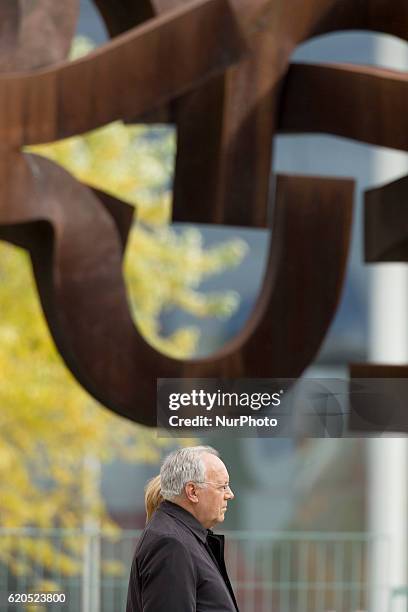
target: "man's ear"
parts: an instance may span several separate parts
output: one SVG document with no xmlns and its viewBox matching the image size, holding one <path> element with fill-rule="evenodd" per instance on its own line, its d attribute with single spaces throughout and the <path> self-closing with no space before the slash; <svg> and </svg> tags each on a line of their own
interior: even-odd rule
<svg viewBox="0 0 408 612">
<path fill-rule="evenodd" d="M 190 482 L 185 485 L 185 494 L 188 500 L 193 503 L 198 503 L 199 500 L 197 494 L 197 490 L 198 488 L 196 484 L 192 482 Z"/>
</svg>

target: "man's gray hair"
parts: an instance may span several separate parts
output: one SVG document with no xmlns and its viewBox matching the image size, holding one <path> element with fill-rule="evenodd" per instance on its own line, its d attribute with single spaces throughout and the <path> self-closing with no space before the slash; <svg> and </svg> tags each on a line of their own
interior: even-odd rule
<svg viewBox="0 0 408 612">
<path fill-rule="evenodd" d="M 219 457 L 219 452 L 209 446 L 196 446 L 178 449 L 169 454 L 165 459 L 160 470 L 161 488 L 162 497 L 166 500 L 171 500 L 179 496 L 183 493 L 185 485 L 190 482 L 202 483 L 205 479 L 205 467 L 202 456 L 205 452 Z"/>
</svg>

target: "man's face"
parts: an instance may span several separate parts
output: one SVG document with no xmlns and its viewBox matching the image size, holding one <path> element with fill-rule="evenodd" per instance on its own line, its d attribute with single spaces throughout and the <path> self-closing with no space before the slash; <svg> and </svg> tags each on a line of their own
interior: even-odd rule
<svg viewBox="0 0 408 612">
<path fill-rule="evenodd" d="M 228 501 L 234 498 L 234 494 L 229 487 L 229 477 L 228 472 L 223 462 L 216 456 L 205 452 L 202 457 L 205 467 L 205 478 L 206 484 L 202 485 L 202 488 L 197 489 L 197 496 L 199 499 L 196 510 L 196 517 L 203 526 L 207 528 L 211 528 L 216 524 L 224 521 L 225 513 L 227 509 Z"/>
</svg>

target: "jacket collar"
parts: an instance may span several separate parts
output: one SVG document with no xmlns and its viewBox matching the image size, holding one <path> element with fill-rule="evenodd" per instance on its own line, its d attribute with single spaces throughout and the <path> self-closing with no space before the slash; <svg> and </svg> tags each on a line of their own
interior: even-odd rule
<svg viewBox="0 0 408 612">
<path fill-rule="evenodd" d="M 165 500 L 160 505 L 157 511 L 166 513 L 185 525 L 195 535 L 205 544 L 207 537 L 207 529 L 201 525 L 197 519 L 189 512 L 180 506 L 172 502 Z"/>
</svg>

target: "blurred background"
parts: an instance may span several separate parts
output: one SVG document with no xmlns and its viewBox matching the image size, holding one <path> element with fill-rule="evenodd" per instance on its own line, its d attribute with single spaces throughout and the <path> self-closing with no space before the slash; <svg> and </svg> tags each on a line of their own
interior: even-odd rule
<svg viewBox="0 0 408 612">
<path fill-rule="evenodd" d="M 197 444 L 199 440 L 170 440 L 110 414 L 90 399 L 66 370 L 51 341 L 38 304 L 26 255 L 10 245 L 0 244 L 0 302 L 3 315 L 0 336 L 0 592 L 55 589 L 66 592 L 69 603 L 64 609 L 87 612 L 124 610 L 130 564 L 138 531 L 145 523 L 144 487 L 147 480 L 158 472 L 163 455 L 179 444 Z M 407 447 L 405 438 L 371 439 L 231 439 L 215 434 L 201 441 L 217 447 L 228 467 L 235 496 L 222 529 L 228 533 L 228 563 L 242 612 L 362 611 L 381 612 L 407 610 L 407 482 Z M 169 126 L 127 126 L 117 123 L 83 137 L 39 148 L 39 152 L 61 163 L 82 180 L 110 191 L 138 207 L 138 224 L 132 230 L 124 268 L 136 322 L 154 345 L 177 356 L 210 354 L 239 331 L 250 314 L 262 281 L 270 235 L 264 230 L 169 224 L 172 176 L 176 143 L 176 132 Z M 362 197 L 364 190 L 403 177 L 408 169 L 407 154 L 327 136 L 278 136 L 274 153 L 275 172 L 348 177 L 356 179 L 353 237 L 346 280 L 339 309 L 319 354 L 305 376 L 347 378 L 347 364 L 352 361 L 406 362 L 408 358 L 407 306 L 408 288 L 406 266 L 394 264 L 363 264 Z M 297 48 L 293 59 L 304 62 L 345 62 L 383 66 L 397 70 L 408 70 L 408 44 L 386 35 L 351 32 L 318 37 Z M 83 0 L 73 56 L 81 55 L 108 39 L 105 28 L 91 1 Z"/>
</svg>

